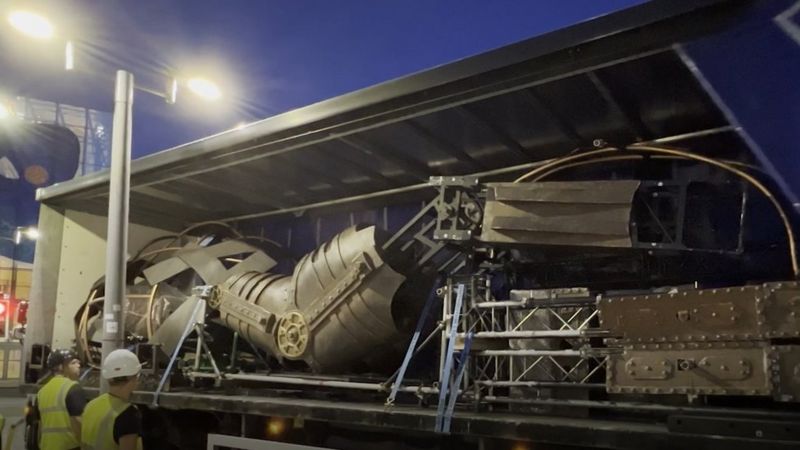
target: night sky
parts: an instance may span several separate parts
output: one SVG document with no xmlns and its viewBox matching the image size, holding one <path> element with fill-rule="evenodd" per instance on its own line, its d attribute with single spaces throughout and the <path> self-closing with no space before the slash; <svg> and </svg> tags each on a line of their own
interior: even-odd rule
<svg viewBox="0 0 800 450">
<path fill-rule="evenodd" d="M 168 74 L 208 76 L 223 85 L 224 98 L 213 104 L 201 102 L 184 89 L 173 106 L 155 96 L 138 91 L 135 101 L 133 157 L 141 156 L 275 114 L 512 43 L 642 2 L 627 0 L 510 1 L 462 0 L 381 0 L 212 1 L 118 0 L 62 0 L 29 2 L 55 23 L 57 36 L 52 42 L 39 43 L 17 35 L 4 20 L 0 32 L 0 93 L 9 96 L 21 95 L 110 111 L 112 107 L 114 69 L 123 67 L 134 72 L 139 86 L 162 91 Z M 77 42 L 76 72 L 64 72 L 62 39 L 68 36 Z M 4 1 L 4 9 L 16 2 Z"/>
</svg>

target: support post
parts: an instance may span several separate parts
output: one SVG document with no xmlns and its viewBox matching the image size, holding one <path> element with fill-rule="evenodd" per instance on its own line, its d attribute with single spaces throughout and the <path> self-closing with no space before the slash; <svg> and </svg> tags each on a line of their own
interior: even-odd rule
<svg viewBox="0 0 800 450">
<path fill-rule="evenodd" d="M 105 295 L 103 314 L 103 326 L 102 357 L 103 361 L 112 351 L 122 347 L 124 343 L 124 305 L 123 300 L 125 295 L 129 207 L 132 113 L 134 79 L 132 74 L 122 70 L 118 70 L 116 76 L 112 139 L 106 257 Z M 106 380 L 101 380 L 101 392 L 107 392 L 108 386 Z"/>
<path fill-rule="evenodd" d="M 11 261 L 10 297 L 10 299 L 16 300 L 17 281 L 18 269 L 17 261 L 18 253 L 18 248 L 21 242 L 22 236 L 21 227 L 17 226 L 14 232 L 13 239 L 13 243 Z"/>
</svg>

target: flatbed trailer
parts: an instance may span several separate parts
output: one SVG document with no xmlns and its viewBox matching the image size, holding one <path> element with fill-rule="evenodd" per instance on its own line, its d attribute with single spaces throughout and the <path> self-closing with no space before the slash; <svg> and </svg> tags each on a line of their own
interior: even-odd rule
<svg viewBox="0 0 800 450">
<path fill-rule="evenodd" d="M 670 146 L 757 171 L 765 187 L 784 208 L 790 236 L 798 222 L 800 179 L 798 159 L 800 88 L 800 3 L 793 1 L 663 1 L 657 0 L 485 53 L 338 97 L 133 161 L 131 173 L 130 254 L 146 249 L 149 241 L 209 222 L 275 241 L 293 258 L 317 248 L 340 229 L 366 221 L 390 234 L 416 227 L 415 214 L 447 186 L 508 181 L 552 162 L 576 155 L 576 148 Z M 442 382 L 409 376 L 396 402 L 385 401 L 394 384 L 383 374 L 245 373 L 184 363 L 184 379 L 171 379 L 167 391 L 157 386 L 163 371 L 158 363 L 135 397 L 153 431 L 148 441 L 169 448 L 200 448 L 210 433 L 342 448 L 361 448 L 392 440 L 405 447 L 544 448 L 548 445 L 611 448 L 797 448 L 800 442 L 800 421 L 790 397 L 800 390 L 800 379 L 774 381 L 750 403 L 707 394 L 752 394 L 743 390 L 678 390 L 666 401 L 660 386 L 586 378 L 562 386 L 581 395 L 542 394 L 562 387 L 520 377 L 506 381 L 469 372 L 464 387 L 476 388 L 474 396 L 455 389 L 454 409 L 441 407 Z M 25 351 L 28 394 L 35 392 L 43 348 L 81 346 L 91 339 L 79 314 L 102 276 L 109 173 L 101 172 L 39 190 L 41 213 Z M 726 285 L 745 291 L 753 283 L 786 282 L 763 289 L 794 289 L 791 261 L 779 238 L 747 263 L 736 259 L 747 252 L 744 228 L 781 229 L 763 208 L 752 213 L 755 188 L 734 199 L 742 205 L 737 249 L 721 252 L 698 253 L 680 232 L 668 241 L 628 240 L 647 259 L 691 254 L 685 266 L 671 262 L 646 281 L 631 283 L 626 272 L 602 273 L 603 260 L 588 251 L 584 263 L 599 271 L 575 278 L 567 266 L 542 267 L 526 262 L 547 288 L 575 288 L 584 284 L 612 301 L 623 296 L 649 301 L 648 295 L 694 295 L 692 290 Z M 494 359 L 499 374 L 503 356 L 581 357 L 603 371 L 616 351 L 636 352 L 638 344 L 597 344 L 614 329 L 585 330 L 594 315 L 573 328 L 562 318 L 569 336 L 586 338 L 583 350 L 495 349 L 488 334 L 475 355 Z M 734 348 L 770 345 L 771 351 L 792 356 L 800 328 L 792 325 L 767 339 L 735 338 Z M 451 320 L 455 285 L 472 283 L 452 273 L 440 322 Z M 675 223 L 691 225 L 693 210 L 683 190 Z M 439 356 L 427 354 L 429 367 L 454 356 L 444 332 Z M 548 336 L 540 329 L 517 335 L 518 328 L 482 331 L 517 338 Z M 444 233 L 426 241 L 444 240 L 464 254 L 480 254 Z M 464 351 L 470 330 L 459 330 L 455 352 Z M 535 308 L 530 299 L 509 298 L 504 305 Z M 580 297 L 569 308 L 588 306 L 594 297 Z M 96 377 L 89 373 L 85 389 L 94 394 Z M 699 348 L 719 351 L 728 341 Z M 694 369 L 694 361 L 675 370 Z M 674 285 L 672 290 L 643 289 Z"/>
</svg>

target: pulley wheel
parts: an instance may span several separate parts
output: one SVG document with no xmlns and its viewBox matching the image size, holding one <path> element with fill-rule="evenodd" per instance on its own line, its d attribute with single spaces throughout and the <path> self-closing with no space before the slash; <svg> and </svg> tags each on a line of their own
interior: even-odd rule
<svg viewBox="0 0 800 450">
<path fill-rule="evenodd" d="M 292 311 L 287 313 L 280 318 L 276 331 L 276 340 L 278 348 L 283 355 L 289 358 L 297 358 L 303 355 L 306 349 L 308 343 L 309 335 L 308 327 L 302 314 L 297 311 Z"/>
</svg>

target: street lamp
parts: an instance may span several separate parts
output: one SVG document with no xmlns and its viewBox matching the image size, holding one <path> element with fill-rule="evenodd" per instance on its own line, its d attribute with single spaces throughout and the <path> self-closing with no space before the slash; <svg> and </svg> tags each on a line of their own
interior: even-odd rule
<svg viewBox="0 0 800 450">
<path fill-rule="evenodd" d="M 35 12 L 22 10 L 13 10 L 8 15 L 8 22 L 19 32 L 33 38 L 41 40 L 49 40 L 55 36 L 55 28 L 48 18 Z M 172 77 L 168 82 L 166 92 L 155 91 L 135 86 L 134 88 L 142 90 L 165 98 L 167 102 L 171 104 L 175 102 L 179 81 L 183 81 L 192 93 L 205 100 L 212 101 L 219 99 L 222 95 L 222 91 L 217 84 L 207 78 L 197 77 L 182 80 Z M 64 69 L 70 71 L 75 69 L 75 62 L 76 42 L 67 38 L 64 42 Z M 0 118 L 4 117 L 0 110 Z"/>
<path fill-rule="evenodd" d="M 217 85 L 208 79 L 202 78 L 192 78 L 187 81 L 187 85 L 192 92 L 206 100 L 215 101 L 221 97 L 221 91 Z"/>
<path fill-rule="evenodd" d="M 17 227 L 15 231 L 15 235 L 14 240 L 17 245 L 20 244 L 22 237 L 26 238 L 33 241 L 37 240 L 39 236 L 39 232 L 37 228 L 33 227 Z"/>
<path fill-rule="evenodd" d="M 54 32 L 54 28 L 48 19 L 38 14 L 28 11 L 17 10 L 11 12 L 8 16 L 9 23 L 17 30 L 33 38 L 44 40 L 52 38 Z"/>
<path fill-rule="evenodd" d="M 125 70 L 118 70 L 116 74 L 112 134 L 111 157 L 106 255 L 105 297 L 103 312 L 103 327 L 102 356 L 103 360 L 114 350 L 119 348 L 124 344 L 123 299 L 125 295 L 130 186 L 130 174 L 133 96 L 134 86 L 134 76 Z M 47 19 L 32 13 L 17 11 L 9 15 L 9 22 L 18 30 L 30 36 L 42 39 L 53 37 L 53 27 Z M 218 86 L 209 80 L 202 78 L 192 78 L 186 83 L 190 90 L 205 100 L 217 100 L 222 94 Z M 177 95 L 178 79 L 174 77 L 167 86 L 166 93 L 139 88 L 164 98 L 169 103 L 174 103 Z M 74 67 L 74 42 L 68 39 L 65 43 L 65 69 L 71 71 Z M 101 382 L 101 391 L 107 391 L 107 384 Z"/>
</svg>

